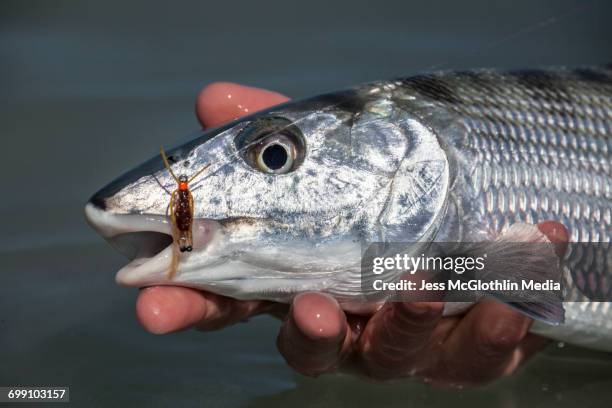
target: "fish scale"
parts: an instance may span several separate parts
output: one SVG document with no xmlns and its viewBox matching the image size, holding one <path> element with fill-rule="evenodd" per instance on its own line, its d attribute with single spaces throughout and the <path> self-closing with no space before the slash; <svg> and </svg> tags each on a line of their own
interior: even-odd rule
<svg viewBox="0 0 612 408">
<path fill-rule="evenodd" d="M 404 81 L 406 85 L 445 110 L 452 112 L 466 131 L 466 147 L 457 153 L 474 165 L 467 171 L 480 220 L 491 232 L 498 233 L 516 222 L 536 223 L 547 220 L 557 220 L 568 228 L 571 242 L 606 242 L 608 251 L 612 232 L 611 219 L 612 177 L 609 154 L 612 149 L 612 72 L 607 67 L 575 70 L 523 71 L 503 74 L 492 71 L 434 74 Z M 602 277 L 583 267 L 573 271 L 580 282 L 573 282 L 567 269 L 564 278 L 570 287 L 565 304 L 567 326 L 574 327 L 570 332 L 563 326 L 536 325 L 534 331 L 555 338 L 580 343 L 593 342 L 590 325 L 595 321 L 602 331 L 612 330 L 610 302 L 591 302 L 576 286 L 599 280 L 601 285 L 609 285 L 610 277 Z M 566 259 L 580 257 L 571 246 Z"/>
<path fill-rule="evenodd" d="M 502 74 L 491 71 L 429 75 L 426 79 L 406 80 L 408 86 L 414 81 L 430 84 L 430 89 L 418 88 L 424 96 L 457 114 L 466 130 L 467 146 L 464 152 L 475 166 L 469 172 L 475 191 L 481 198 L 480 213 L 492 221 L 502 214 L 511 222 L 524 221 L 529 214 L 528 207 L 537 209 L 531 213 L 535 222 L 547 219 L 554 219 L 567 222 L 574 240 L 580 240 L 579 232 L 586 227 L 593 231 L 592 236 L 599 236 L 600 231 L 608 231 L 606 243 L 610 234 L 610 203 L 612 186 L 609 153 L 612 142 L 610 126 L 612 122 L 612 73 L 606 69 L 580 69 L 582 70 L 530 71 Z M 436 93 L 441 88 L 445 90 L 443 97 Z"/>
</svg>

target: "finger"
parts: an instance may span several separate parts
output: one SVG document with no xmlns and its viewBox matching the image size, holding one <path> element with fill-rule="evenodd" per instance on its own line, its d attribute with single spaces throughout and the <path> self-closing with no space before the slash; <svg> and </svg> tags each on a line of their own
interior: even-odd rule
<svg viewBox="0 0 612 408">
<path fill-rule="evenodd" d="M 230 298 L 210 293 L 202 292 L 207 301 L 207 309 L 205 315 L 194 325 L 197 329 L 206 331 L 215 330 L 243 321 L 248 318 L 256 315 L 269 312 L 275 307 L 274 303 L 266 301 L 243 301 Z"/>
<path fill-rule="evenodd" d="M 410 372 L 414 375 L 419 370 L 423 350 L 429 345 L 432 334 L 442 315 L 444 303 L 440 302 L 394 302 L 386 305 L 371 318 L 360 339 L 359 349 L 365 369 L 369 375 L 379 378 L 393 378 Z"/>
<path fill-rule="evenodd" d="M 294 300 L 288 315 L 281 328 L 277 341 L 278 349 L 292 368 L 305 375 L 315 376 L 331 370 L 337 367 L 349 348 L 351 332 L 348 328 L 346 317 L 335 299 L 328 295 L 317 293 L 304 293 L 297 296 Z"/>
<path fill-rule="evenodd" d="M 151 333 L 160 334 L 172 332 L 189 328 L 195 326 L 205 329 L 213 329 L 222 327 L 266 310 L 269 306 L 264 302 L 240 302 L 212 294 L 200 292 L 189 288 L 169 286 L 145 288 L 140 292 L 136 306 L 137 317 L 141 324 Z"/>
<path fill-rule="evenodd" d="M 263 109 L 288 101 L 289 98 L 276 92 L 241 85 L 227 82 L 216 82 L 205 87 L 200 93 L 196 102 L 196 112 L 198 119 L 204 128 L 215 127 L 243 116 L 251 114 Z"/>
<path fill-rule="evenodd" d="M 518 367 L 522 365 L 538 352 L 550 344 L 551 340 L 538 336 L 534 334 L 528 333 L 518 346 L 513 350 L 512 355 L 501 374 L 502 376 L 514 373 Z"/>
<path fill-rule="evenodd" d="M 561 223 L 553 221 L 546 221 L 538 224 L 537 226 L 540 231 L 554 244 L 557 255 L 561 258 L 563 258 L 566 252 L 569 240 L 570 239 L 569 232 Z"/>
<path fill-rule="evenodd" d="M 511 374 L 514 370 L 516 368 L 527 361 L 527 360 L 550 344 L 552 340 L 530 333 L 528 333 L 518 347 L 517 353 L 519 357 L 514 367 L 509 367 L 507 374 Z"/>
<path fill-rule="evenodd" d="M 521 354 L 519 347 L 525 338 L 532 322 L 529 318 L 501 303 L 489 300 L 485 300 L 475 305 L 465 316 L 449 336 L 443 346 L 443 353 L 439 364 L 443 369 L 438 368 L 448 381 L 452 382 L 473 384 L 486 382 L 510 373 L 526 358 L 527 354 Z"/>
</svg>

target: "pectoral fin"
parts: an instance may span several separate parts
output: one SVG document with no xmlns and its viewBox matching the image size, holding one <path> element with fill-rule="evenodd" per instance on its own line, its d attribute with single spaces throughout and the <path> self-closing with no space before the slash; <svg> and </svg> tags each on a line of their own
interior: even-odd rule
<svg viewBox="0 0 612 408">
<path fill-rule="evenodd" d="M 495 290 L 487 291 L 483 294 L 501 301 L 529 317 L 552 324 L 560 324 L 564 322 L 565 311 L 563 305 L 562 290 L 524 290 L 523 282 L 543 283 L 548 282 L 553 286 L 555 281 L 560 287 L 561 277 L 561 266 L 553 244 L 535 225 L 519 223 L 513 225 L 494 241 L 476 244 L 468 250 L 470 257 L 486 256 L 486 268 L 479 276 L 481 280 L 509 280 L 519 285 L 520 291 L 499 291 Z"/>
</svg>

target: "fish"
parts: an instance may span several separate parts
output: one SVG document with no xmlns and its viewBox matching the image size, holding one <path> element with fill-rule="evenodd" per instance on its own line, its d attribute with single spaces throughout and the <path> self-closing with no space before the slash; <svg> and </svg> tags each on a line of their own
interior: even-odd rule
<svg viewBox="0 0 612 408">
<path fill-rule="evenodd" d="M 525 226 L 551 220 L 560 222 L 570 231 L 570 246 L 560 275 L 566 287 L 563 298 L 551 301 L 548 309 L 538 311 L 528 303 L 508 302 L 520 311 L 537 319 L 530 331 L 556 340 L 600 350 L 612 351 L 612 292 L 609 245 L 612 234 L 612 66 L 502 71 L 487 69 L 431 72 L 398 79 L 366 83 L 352 88 L 278 105 L 200 134 L 191 141 L 168 151 L 168 161 L 175 174 L 192 174 L 207 164 L 209 169 L 190 186 L 194 202 L 193 251 L 181 254 L 177 272 L 171 279 L 167 273 L 172 263 L 172 229 L 167 206 L 175 183 L 158 155 L 119 177 L 93 195 L 84 208 L 86 219 L 109 243 L 132 260 L 115 275 L 118 283 L 126 286 L 177 285 L 201 289 L 237 299 L 261 299 L 289 303 L 296 294 L 306 291 L 321 291 L 336 297 L 344 309 L 352 312 L 363 299 L 361 260 L 366 243 L 498 242 L 511 235 L 520 238 L 536 233 Z M 461 313 L 470 304 L 447 302 L 444 314 Z M 514 259 L 527 275 L 537 273 L 521 256 Z M 552 266 L 556 261 L 544 258 L 545 263 Z"/>
</svg>

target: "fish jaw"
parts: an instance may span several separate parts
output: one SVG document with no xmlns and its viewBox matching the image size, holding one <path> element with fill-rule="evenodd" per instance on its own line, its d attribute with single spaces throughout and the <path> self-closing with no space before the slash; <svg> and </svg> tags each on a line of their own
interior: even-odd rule
<svg viewBox="0 0 612 408">
<path fill-rule="evenodd" d="M 265 248 L 257 243 L 248 245 L 237 242 L 230 236 L 224 235 L 220 240 L 220 244 L 206 253 L 196 252 L 185 258 L 172 282 L 164 282 L 160 284 L 172 284 L 191 287 L 242 300 L 262 299 L 287 303 L 298 293 L 306 291 L 317 291 L 328 292 L 336 286 L 339 279 L 354 279 L 360 276 L 350 272 L 351 268 L 359 268 L 360 245 L 352 241 L 339 241 L 334 244 L 322 246 L 317 249 L 309 243 L 294 241 Z"/>
<path fill-rule="evenodd" d="M 169 220 L 165 217 L 153 215 L 117 214 L 107 212 L 89 202 L 85 209 L 85 216 L 89 224 L 120 252 L 133 259 L 116 273 L 117 284 L 130 287 L 143 287 L 155 285 L 175 285 L 196 288 L 239 299 L 262 299 L 289 302 L 296 293 L 312 290 L 328 291 L 342 281 L 358 279 L 361 245 L 355 237 L 346 237 L 321 245 L 317 242 L 278 236 L 278 231 L 272 236 L 265 231 L 275 230 L 274 226 L 264 221 L 257 222 L 247 220 L 240 223 L 235 220 L 223 222 L 207 219 L 195 219 L 193 225 L 194 248 L 192 252 L 180 254 L 177 274 L 170 279 L 169 274 L 174 250 Z"/>
<path fill-rule="evenodd" d="M 119 270 L 116 276 L 117 283 L 124 286 L 134 286 L 141 287 L 156 284 L 173 284 L 172 280 L 168 279 L 168 272 L 171 267 L 173 252 L 173 246 L 172 227 L 168 218 L 164 216 L 145 214 L 116 214 L 106 211 L 99 207 L 93 202 L 89 202 L 85 208 L 85 217 L 88 223 L 116 249 L 131 259 L 129 263 Z M 194 251 L 199 253 L 210 251 L 221 235 L 219 225 L 215 220 L 198 219 L 193 222 Z"/>
</svg>

